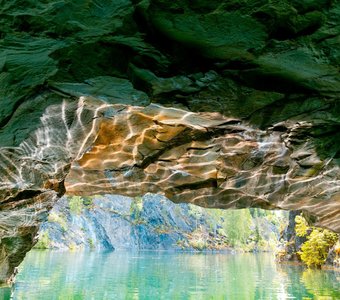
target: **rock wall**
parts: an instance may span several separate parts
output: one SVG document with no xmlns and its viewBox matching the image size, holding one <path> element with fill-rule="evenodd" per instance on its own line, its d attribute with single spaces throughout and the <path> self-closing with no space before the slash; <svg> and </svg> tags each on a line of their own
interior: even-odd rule
<svg viewBox="0 0 340 300">
<path fill-rule="evenodd" d="M 67 191 L 71 194 L 120 193 L 132 196 L 146 192 L 163 192 L 175 202 L 192 202 L 207 207 L 238 208 L 252 206 L 268 208 L 301 209 L 315 216 L 318 225 L 340 231 L 339 160 L 339 97 L 340 87 L 339 64 L 339 33 L 340 5 L 338 1 L 283 0 L 279 1 L 258 0 L 212 1 L 121 0 L 107 1 L 57 1 L 0 1 L 0 215 L 0 281 L 5 280 L 35 242 L 34 237 L 39 225 L 58 198 Z"/>
<path fill-rule="evenodd" d="M 48 220 L 41 225 L 39 232 L 39 241 L 34 247 L 41 249 L 77 250 L 81 249 L 102 251 L 115 249 L 134 250 L 181 250 L 190 251 L 197 250 L 202 251 L 217 250 L 274 251 L 279 244 L 280 232 L 280 226 L 285 226 L 288 220 L 287 215 L 281 212 L 266 213 L 257 209 L 242 211 L 231 211 L 211 209 L 206 209 L 186 203 L 175 204 L 161 195 L 147 194 L 142 197 L 131 198 L 115 195 L 108 195 L 85 197 L 64 196 L 58 201 L 50 212 Z M 235 223 L 235 219 L 245 217 L 241 222 Z M 231 223 L 236 228 L 229 228 Z"/>
</svg>

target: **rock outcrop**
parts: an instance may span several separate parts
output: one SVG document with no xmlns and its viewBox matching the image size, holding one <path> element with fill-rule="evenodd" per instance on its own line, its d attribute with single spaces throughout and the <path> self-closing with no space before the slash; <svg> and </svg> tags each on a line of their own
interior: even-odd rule
<svg viewBox="0 0 340 300">
<path fill-rule="evenodd" d="M 5 281 L 35 242 L 34 237 L 38 227 L 58 198 L 66 192 L 77 195 L 100 193 L 120 193 L 131 196 L 149 192 L 162 192 L 175 202 L 191 202 L 207 207 L 236 208 L 253 206 L 274 209 L 303 210 L 316 217 L 316 224 L 340 232 L 339 136 L 340 120 L 339 31 L 340 5 L 338 1 L 266 1 L 179 1 L 153 0 L 133 1 L 125 0 L 103 1 L 11 1 L 0 1 L 0 263 L 0 281 Z"/>
</svg>

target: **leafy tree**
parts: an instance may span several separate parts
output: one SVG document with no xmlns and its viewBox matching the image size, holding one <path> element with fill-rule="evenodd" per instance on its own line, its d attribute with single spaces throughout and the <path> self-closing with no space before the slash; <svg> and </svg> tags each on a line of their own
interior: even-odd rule
<svg viewBox="0 0 340 300">
<path fill-rule="evenodd" d="M 36 249 L 49 249 L 50 247 L 50 243 L 49 232 L 47 231 L 41 231 L 39 235 L 39 239 L 35 246 L 33 247 Z"/>
<path fill-rule="evenodd" d="M 224 228 L 226 229 L 227 234 L 230 241 L 233 246 L 240 245 L 245 245 L 251 233 L 251 229 L 250 228 L 252 223 L 251 219 L 251 215 L 248 209 L 245 209 L 237 211 L 233 210 L 228 211 L 227 217 L 225 219 L 225 224 Z"/>
<path fill-rule="evenodd" d="M 307 223 L 307 222 L 303 216 L 299 215 L 295 217 L 295 223 L 296 223 L 295 227 L 295 231 L 297 235 L 297 236 L 302 237 L 306 236 L 308 232 L 309 227 Z"/>
<path fill-rule="evenodd" d="M 295 229 L 297 235 L 301 237 L 302 236 L 307 236 L 307 241 L 301 245 L 301 249 L 298 253 L 302 261 L 309 267 L 319 267 L 324 264 L 328 254 L 329 249 L 336 243 L 339 238 L 338 235 L 326 229 L 319 228 L 315 227 L 309 227 L 305 219 L 301 216 L 296 216 L 295 220 L 296 224 Z"/>
</svg>

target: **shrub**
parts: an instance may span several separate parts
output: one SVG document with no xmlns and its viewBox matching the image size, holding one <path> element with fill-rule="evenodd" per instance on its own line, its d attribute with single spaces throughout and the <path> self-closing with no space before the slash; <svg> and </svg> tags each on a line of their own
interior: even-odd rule
<svg viewBox="0 0 340 300">
<path fill-rule="evenodd" d="M 91 197 L 84 197 L 82 198 L 84 206 L 93 206 L 93 198 Z"/>
<path fill-rule="evenodd" d="M 295 217 L 295 231 L 297 235 L 297 236 L 302 237 L 306 236 L 308 231 L 309 227 L 307 223 L 307 222 L 303 216 L 299 215 Z"/>
<path fill-rule="evenodd" d="M 50 247 L 50 240 L 48 231 L 41 231 L 39 235 L 38 241 L 34 247 L 36 249 L 49 249 Z"/>
<path fill-rule="evenodd" d="M 329 249 L 336 243 L 339 237 L 338 235 L 328 230 L 314 227 L 309 227 L 305 219 L 301 216 L 296 216 L 295 220 L 296 222 L 295 231 L 298 236 L 307 236 L 307 241 L 302 244 L 301 249 L 298 253 L 302 261 L 309 267 L 320 267 L 324 264 L 328 254 Z"/>
<path fill-rule="evenodd" d="M 78 214 L 80 214 L 83 208 L 83 199 L 79 196 L 73 196 L 69 201 L 69 205 L 71 213 Z"/>
<path fill-rule="evenodd" d="M 201 251 L 207 248 L 207 243 L 203 239 L 199 239 L 197 240 L 190 240 L 189 243 L 193 248 L 199 251 Z"/>
<path fill-rule="evenodd" d="M 92 238 L 88 238 L 88 242 L 90 249 L 95 249 L 95 245 L 93 239 Z"/>
<path fill-rule="evenodd" d="M 64 231 L 68 230 L 67 229 L 67 223 L 64 217 L 54 212 L 51 212 L 48 217 L 48 221 L 51 223 L 55 223 L 59 224 Z"/>
<path fill-rule="evenodd" d="M 143 209 L 143 198 L 141 197 L 135 197 L 131 203 L 130 208 L 130 215 L 134 217 L 134 219 L 138 220 L 140 217 L 141 212 Z"/>
</svg>

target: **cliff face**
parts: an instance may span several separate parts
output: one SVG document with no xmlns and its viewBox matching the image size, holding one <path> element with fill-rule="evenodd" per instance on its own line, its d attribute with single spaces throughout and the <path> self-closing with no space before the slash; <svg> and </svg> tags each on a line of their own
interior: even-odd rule
<svg viewBox="0 0 340 300">
<path fill-rule="evenodd" d="M 190 202 L 209 207 L 258 207 L 303 210 L 314 216 L 318 225 L 340 232 L 339 159 L 339 95 L 340 89 L 339 66 L 339 33 L 340 5 L 338 1 L 267 1 L 167 1 L 163 0 L 139 1 L 118 0 L 110 1 L 12 1 L 0 1 L 0 179 L 0 280 L 5 280 L 35 242 L 34 237 L 38 227 L 59 197 L 65 193 L 80 195 L 104 193 L 119 193 L 132 196 L 148 192 L 163 192 L 175 202 Z"/>
<path fill-rule="evenodd" d="M 226 250 L 265 251 L 274 251 L 279 244 L 280 232 L 280 226 L 285 226 L 287 222 L 287 214 L 275 212 L 265 212 L 258 209 L 234 210 L 205 209 L 188 203 L 175 204 L 163 196 L 152 194 L 147 194 L 143 197 L 130 198 L 116 195 L 107 195 L 86 197 L 72 196 L 64 196 L 57 202 L 51 211 L 46 222 L 42 223 L 39 232 L 39 241 L 34 247 L 41 249 L 55 249 L 72 250 L 76 249 L 99 250 L 111 250 L 115 249 L 136 250 Z"/>
</svg>

